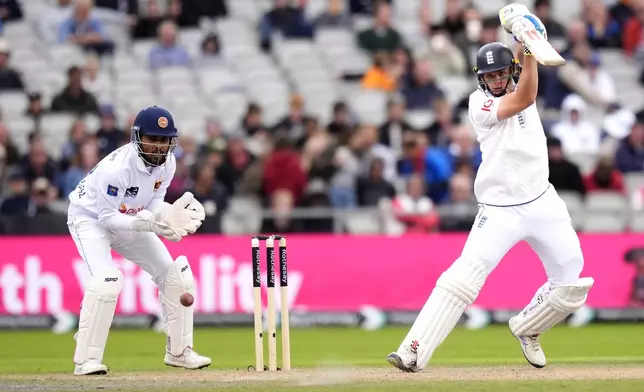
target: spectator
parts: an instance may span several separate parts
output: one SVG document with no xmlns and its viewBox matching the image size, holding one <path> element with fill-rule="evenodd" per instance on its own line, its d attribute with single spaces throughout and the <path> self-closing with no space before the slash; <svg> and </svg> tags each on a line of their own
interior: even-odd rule
<svg viewBox="0 0 644 392">
<path fill-rule="evenodd" d="M 316 18 L 314 23 L 316 28 L 326 27 L 330 27 L 352 29 L 353 25 L 352 18 L 344 9 L 344 5 L 342 0 L 329 0 L 327 10 Z"/>
<path fill-rule="evenodd" d="M 325 187 L 332 177 L 336 169 L 333 164 L 333 160 L 335 152 L 335 145 L 332 141 L 331 137 L 324 129 L 320 128 L 317 119 L 311 118 L 307 120 L 307 137 L 303 142 L 302 149 L 302 165 L 310 180 L 316 179 L 322 180 Z"/>
<path fill-rule="evenodd" d="M 638 115 L 631 129 L 630 135 L 622 140 L 615 155 L 615 164 L 617 169 L 622 173 L 641 172 L 644 170 L 644 115 Z"/>
<path fill-rule="evenodd" d="M 63 171 L 67 170 L 71 162 L 80 150 L 81 146 L 87 142 L 89 138 L 89 134 L 85 122 L 79 118 L 74 121 L 69 131 L 67 144 L 63 146 L 62 156 L 60 162 L 60 169 Z"/>
<path fill-rule="evenodd" d="M 383 160 L 379 158 L 376 158 L 371 160 L 369 170 L 367 175 L 359 178 L 357 184 L 357 193 L 359 205 L 364 206 L 369 206 L 373 207 L 378 205 L 382 199 L 393 199 L 396 194 L 395 187 L 384 178 L 384 170 L 385 164 Z"/>
<path fill-rule="evenodd" d="M 127 17 L 127 26 L 135 26 L 137 22 L 138 18 L 139 7 L 138 0 L 95 0 L 95 7 L 100 8 L 112 10 L 117 12 Z"/>
<path fill-rule="evenodd" d="M 549 164 L 549 181 L 557 191 L 568 191 L 575 192 L 583 196 L 586 192 L 581 172 L 577 166 L 565 158 L 561 141 L 554 137 L 550 137 L 547 141 L 548 146 Z"/>
<path fill-rule="evenodd" d="M 440 220 L 433 203 L 426 195 L 424 179 L 420 176 L 416 175 L 412 175 L 407 181 L 406 192 L 395 197 L 392 203 L 393 211 L 397 220 L 404 225 L 406 233 L 426 233 L 435 231 L 438 225 Z"/>
<path fill-rule="evenodd" d="M 73 15 L 64 20 L 60 26 L 58 34 L 58 39 L 59 43 L 72 43 L 78 45 L 83 49 L 87 51 L 95 52 L 100 55 L 113 52 L 114 44 L 109 39 L 104 29 L 103 23 L 97 18 L 91 15 L 93 5 L 91 0 L 77 0 L 75 4 Z"/>
<path fill-rule="evenodd" d="M 115 150 L 125 141 L 130 141 L 123 129 L 119 128 L 116 121 L 116 117 L 113 106 L 105 105 L 100 108 L 100 127 L 96 133 L 96 135 L 100 158 L 103 158 Z"/>
<path fill-rule="evenodd" d="M 224 66 L 225 63 L 221 49 L 220 41 L 218 35 L 210 32 L 203 40 L 201 44 L 201 56 L 199 59 L 199 66 Z"/>
<path fill-rule="evenodd" d="M 601 191 L 613 191 L 623 193 L 625 192 L 622 173 L 615 169 L 613 157 L 601 157 L 598 161 L 596 166 L 592 173 L 585 176 L 584 181 L 586 192 Z"/>
<path fill-rule="evenodd" d="M 304 130 L 306 118 L 304 114 L 304 101 L 302 96 L 298 94 L 295 94 L 290 97 L 289 111 L 287 115 L 281 119 L 275 127 L 273 133 L 279 136 L 284 136 L 295 142 L 304 136 Z"/>
<path fill-rule="evenodd" d="M 7 174 L 7 193 L 4 199 L 0 203 L 0 215 L 27 215 L 30 207 L 29 192 L 29 187 L 22 171 L 16 167 L 12 167 Z"/>
<path fill-rule="evenodd" d="M 25 115 L 33 118 L 38 120 L 42 115 L 46 113 L 46 109 L 42 101 L 42 97 L 41 93 L 37 92 L 31 92 L 27 94 L 28 102 L 26 112 L 25 110 Z"/>
<path fill-rule="evenodd" d="M 601 67 L 601 59 L 599 54 L 592 51 L 589 46 L 580 44 L 574 51 L 574 57 L 581 68 L 577 73 L 577 83 L 585 87 L 586 94 L 591 94 L 596 97 L 605 104 L 609 104 L 617 101 L 617 96 L 615 84 L 611 76 L 606 70 Z"/>
<path fill-rule="evenodd" d="M 383 173 L 384 177 L 388 181 L 393 181 L 396 176 L 396 158 L 391 148 L 384 145 L 380 142 L 378 130 L 375 126 L 368 124 L 364 124 L 359 128 L 359 132 L 363 135 L 360 136 L 361 146 L 361 173 L 363 176 L 367 176 L 371 169 L 371 161 L 376 158 L 381 159 L 384 165 Z"/>
<path fill-rule="evenodd" d="M 586 26 L 587 37 L 590 44 L 595 48 L 614 48 L 621 47 L 621 27 L 619 23 L 612 18 L 608 11 L 606 6 L 602 0 L 583 0 L 583 6 L 582 13 Z"/>
<path fill-rule="evenodd" d="M 18 164 L 20 161 L 20 154 L 17 147 L 16 147 L 11 138 L 11 132 L 7 127 L 5 123 L 0 121 L 0 147 L 4 151 L 3 158 L 4 163 L 8 166 Z M 0 186 L 2 183 L 2 178 L 0 175 Z"/>
<path fill-rule="evenodd" d="M 581 97 L 575 94 L 571 94 L 563 101 L 561 112 L 561 120 L 552 127 L 551 134 L 561 141 L 565 155 L 584 154 L 598 154 L 601 143 L 601 136 L 600 129 L 591 121 L 587 117 L 587 108 L 585 103 Z"/>
<path fill-rule="evenodd" d="M 174 19 L 163 14 L 159 2 L 161 0 L 147 0 L 146 3 L 147 7 L 140 9 L 136 25 L 132 32 L 133 38 L 138 39 L 154 38 L 158 34 L 159 26 L 167 16 L 167 20 L 174 20 Z"/>
<path fill-rule="evenodd" d="M 335 208 L 352 208 L 357 206 L 356 181 L 360 174 L 360 161 L 358 157 L 359 152 L 363 149 L 363 133 L 355 130 L 347 135 L 348 142 L 338 147 L 335 151 L 333 159 L 333 163 L 336 169 L 330 181 L 330 187 L 329 194 L 331 205 Z"/>
<path fill-rule="evenodd" d="M 470 129 L 464 126 L 458 126 L 453 128 L 449 136 L 451 142 L 446 146 L 441 148 L 450 162 L 451 169 L 453 172 L 460 162 L 461 162 L 471 167 L 472 172 L 476 172 L 481 164 L 482 160 L 482 154 L 476 141 L 474 135 Z"/>
<path fill-rule="evenodd" d="M 289 192 L 295 205 L 297 205 L 306 187 L 307 181 L 307 177 L 302 167 L 299 154 L 293 150 L 291 143 L 288 139 L 280 138 L 275 142 L 274 150 L 268 156 L 264 165 L 263 180 L 263 192 L 270 201 L 276 192 L 285 190 Z"/>
<path fill-rule="evenodd" d="M 363 31 L 358 36 L 358 43 L 361 48 L 366 51 L 373 54 L 377 52 L 384 52 L 391 53 L 403 45 L 403 41 L 401 36 L 391 25 L 391 8 L 389 4 L 382 2 L 376 6 L 374 13 L 374 23 L 373 27 Z"/>
<path fill-rule="evenodd" d="M 22 8 L 18 0 L 0 0 L 0 18 L 3 23 L 14 21 L 23 20 L 23 15 Z"/>
<path fill-rule="evenodd" d="M 393 92 L 397 90 L 398 79 L 402 74 L 402 69 L 392 62 L 389 56 L 384 52 L 374 54 L 372 66 L 367 71 L 361 81 L 362 88 L 367 89 L 381 90 L 387 92 Z"/>
<path fill-rule="evenodd" d="M 405 103 L 404 98 L 397 96 L 387 102 L 387 119 L 383 125 L 379 129 L 379 142 L 383 145 L 388 147 L 393 150 L 394 155 L 399 156 L 402 154 L 403 135 L 406 132 L 415 130 L 408 122 L 405 121 Z"/>
<path fill-rule="evenodd" d="M 6 40 L 0 38 L 0 92 L 11 90 L 24 90 L 24 85 L 20 73 L 11 67 L 9 66 L 10 46 Z"/>
<path fill-rule="evenodd" d="M 28 212 L 31 217 L 38 215 L 51 213 L 50 205 L 56 198 L 57 193 L 55 189 L 51 184 L 50 180 L 45 177 L 40 177 L 35 179 L 31 186 L 30 208 Z"/>
<path fill-rule="evenodd" d="M 260 46 L 266 51 L 271 49 L 271 44 L 272 36 L 275 32 L 279 32 L 286 38 L 313 38 L 313 27 L 307 19 L 305 12 L 305 6 L 306 0 L 297 0 L 297 6 L 289 6 L 289 0 L 274 0 L 274 7 L 264 15 L 260 23 Z"/>
<path fill-rule="evenodd" d="M 265 137 L 267 136 L 267 131 L 263 121 L 262 114 L 262 109 L 257 103 L 251 102 L 248 106 L 246 113 L 242 120 L 242 127 L 247 135 L 252 137 L 256 136 Z"/>
<path fill-rule="evenodd" d="M 466 231 L 470 230 L 478 210 L 478 204 L 473 192 L 473 180 L 469 175 L 461 173 L 456 173 L 449 179 L 449 198 L 442 207 L 443 214 L 441 215 L 440 226 L 440 231 Z"/>
<path fill-rule="evenodd" d="M 449 101 L 441 99 L 434 102 L 434 121 L 425 131 L 431 145 L 438 146 L 446 146 L 449 142 L 449 136 L 451 133 L 453 128 L 461 123 L 460 117 L 457 111 L 455 111 Z"/>
<path fill-rule="evenodd" d="M 67 75 L 68 77 L 68 82 L 65 88 L 57 95 L 54 98 L 51 105 L 51 111 L 58 112 L 67 112 L 81 114 L 94 113 L 98 113 L 98 103 L 94 95 L 89 92 L 83 87 L 82 78 L 82 71 L 77 66 L 73 66 L 68 69 Z"/>
<path fill-rule="evenodd" d="M 83 70 L 83 84 L 89 92 L 95 95 L 99 95 L 103 92 L 108 92 L 111 88 L 111 81 L 106 72 L 101 72 L 101 66 L 100 59 L 96 56 L 88 56 L 87 61 Z"/>
<path fill-rule="evenodd" d="M 29 149 L 27 155 L 22 158 L 21 166 L 24 171 L 24 175 L 28 182 L 30 183 L 39 177 L 46 177 L 50 182 L 54 183 L 57 173 L 55 161 L 51 159 L 47 153 L 43 140 L 39 136 L 31 135 Z"/>
<path fill-rule="evenodd" d="M 337 137 L 341 137 L 349 132 L 352 125 L 350 121 L 350 116 L 348 108 L 345 102 L 341 101 L 336 101 L 333 106 L 333 115 L 331 120 L 327 127 L 328 131 L 333 135 Z"/>
<path fill-rule="evenodd" d="M 177 27 L 175 23 L 169 20 L 159 24 L 158 35 L 158 45 L 152 49 L 149 55 L 149 67 L 152 71 L 163 67 L 180 66 L 189 66 L 191 62 L 190 56 L 184 47 L 177 43 Z"/>
<path fill-rule="evenodd" d="M 225 187 L 216 180 L 216 170 L 213 164 L 196 165 L 193 171 L 194 185 L 190 190 L 198 201 L 203 205 L 207 216 L 213 217 L 205 224 L 212 225 L 210 229 L 217 232 L 221 231 L 221 218 L 222 214 L 227 208 L 228 195 Z"/>
<path fill-rule="evenodd" d="M 641 72 L 639 79 L 640 84 L 644 84 L 644 1 L 639 1 L 633 2 L 632 6 L 634 15 L 626 21 L 623 30 L 623 48 L 626 55 L 636 60 L 640 68 Z"/>
<path fill-rule="evenodd" d="M 466 28 L 465 13 L 461 5 L 461 0 L 445 0 L 445 16 L 441 23 L 436 26 L 432 27 L 432 30 L 437 29 L 447 32 L 452 40 L 458 40 L 461 35 L 465 34 Z"/>
<path fill-rule="evenodd" d="M 426 60 L 421 60 L 416 62 L 413 74 L 404 85 L 401 92 L 405 98 L 407 109 L 431 109 L 436 100 L 444 98 L 444 94 L 437 84 L 435 80 L 431 63 Z"/>
<path fill-rule="evenodd" d="M 71 161 L 70 167 L 61 176 L 59 188 L 61 189 L 61 195 L 65 198 L 74 190 L 79 183 L 98 163 L 100 159 L 99 154 L 98 147 L 95 141 L 88 141 L 81 146 Z"/>
<path fill-rule="evenodd" d="M 622 28 L 622 32 L 625 25 L 628 20 L 636 14 L 635 9 L 640 1 L 636 0 L 619 0 L 611 6 L 609 11 L 612 18 L 619 23 Z"/>
<path fill-rule="evenodd" d="M 238 193 L 238 185 L 246 170 L 253 164 L 255 160 L 251 153 L 246 150 L 243 138 L 238 136 L 233 136 L 229 138 L 227 147 L 221 167 L 217 170 L 216 174 L 220 183 L 225 187 L 228 194 L 230 195 Z"/>
<path fill-rule="evenodd" d="M 296 219 L 292 218 L 292 213 L 296 203 L 293 195 L 288 189 L 278 189 L 270 196 L 269 203 L 272 215 L 272 218 L 264 219 L 262 226 L 261 231 L 270 233 L 274 232 L 287 233 L 295 233 L 303 231 L 303 221 L 300 219 Z"/>
<path fill-rule="evenodd" d="M 536 0 L 534 4 L 534 10 L 535 14 L 543 23 L 547 33 L 549 39 L 554 38 L 564 38 L 566 34 L 564 27 L 557 21 L 552 17 L 551 12 L 551 0 Z"/>
<path fill-rule="evenodd" d="M 438 148 L 431 147 L 428 143 L 428 139 L 425 134 L 408 134 L 403 145 L 403 156 L 398 162 L 398 173 L 405 178 L 414 173 L 423 175 L 426 183 L 428 195 L 435 204 L 439 204 L 447 200 L 448 194 L 448 183 L 449 179 L 453 173 L 448 157 Z"/>
<path fill-rule="evenodd" d="M 428 39 L 423 41 L 416 47 L 414 55 L 417 58 L 427 60 L 433 64 L 436 77 L 440 78 L 452 75 L 465 75 L 467 70 L 467 61 L 461 49 L 452 42 L 447 31 L 441 29 L 441 27 L 435 27 L 430 29 L 428 21 L 424 21 L 422 25 L 425 30 L 425 35 Z"/>
<path fill-rule="evenodd" d="M 391 6 L 392 0 L 349 0 L 349 10 L 352 15 L 366 15 L 370 16 L 374 14 L 376 8 L 379 3 L 385 3 Z"/>
<path fill-rule="evenodd" d="M 222 153 L 226 151 L 227 146 L 227 142 L 225 137 L 224 137 L 220 122 L 215 118 L 211 117 L 206 119 L 206 125 L 205 123 L 206 133 L 206 140 L 201 144 L 200 149 L 199 155 L 202 157 L 210 154 L 214 152 Z M 223 155 L 222 157 L 222 163 L 223 161 Z"/>
<path fill-rule="evenodd" d="M 180 5 L 179 25 L 183 27 L 193 27 L 198 26 L 200 21 L 205 18 L 209 18 L 213 19 L 222 18 L 228 16 L 228 9 L 225 0 L 210 0 L 206 1 L 200 0 L 186 0 L 174 1 Z"/>
</svg>

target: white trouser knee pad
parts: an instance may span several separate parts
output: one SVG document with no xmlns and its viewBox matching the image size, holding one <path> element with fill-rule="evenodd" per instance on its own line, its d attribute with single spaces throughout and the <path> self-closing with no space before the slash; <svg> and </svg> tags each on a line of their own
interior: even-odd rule
<svg viewBox="0 0 644 392">
<path fill-rule="evenodd" d="M 580 278 L 576 284 L 564 286 L 554 287 L 542 294 L 536 296 L 532 302 L 519 314 L 511 324 L 511 330 L 514 335 L 519 336 L 526 336 L 537 335 L 545 332 L 562 321 L 569 315 L 579 309 L 586 302 L 588 293 L 594 283 L 593 278 Z"/>
<path fill-rule="evenodd" d="M 74 362 L 79 365 L 89 360 L 94 360 L 100 363 L 103 357 L 107 339 L 115 311 L 118 297 L 123 288 L 123 274 L 117 269 L 105 269 L 92 276 L 87 285 L 82 302 L 79 321 L 79 328 L 76 337 L 76 348 L 74 356 Z"/>
<path fill-rule="evenodd" d="M 487 269 L 483 263 L 477 260 L 471 260 L 463 258 L 458 258 L 451 267 L 442 274 L 438 280 L 435 288 L 420 313 L 408 336 L 410 340 L 418 340 L 418 355 L 417 366 L 421 369 L 425 367 L 434 351 L 444 340 L 458 322 L 466 308 L 475 301 L 488 275 Z"/>
<path fill-rule="evenodd" d="M 189 293 L 195 296 L 195 283 L 193 275 L 186 256 L 179 256 L 175 261 L 168 269 L 166 276 L 158 282 L 159 290 L 159 297 L 163 315 L 166 335 L 168 340 L 167 346 L 167 350 L 171 355 L 180 356 L 187 347 L 193 347 L 193 306 L 185 307 L 180 302 L 181 295 L 185 293 Z"/>
</svg>

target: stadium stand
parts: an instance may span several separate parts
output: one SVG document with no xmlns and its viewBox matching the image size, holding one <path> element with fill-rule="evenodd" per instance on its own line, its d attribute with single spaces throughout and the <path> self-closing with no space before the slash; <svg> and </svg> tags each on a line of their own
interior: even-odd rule
<svg viewBox="0 0 644 392">
<path fill-rule="evenodd" d="M 477 208 L 471 187 L 481 156 L 467 118 L 467 97 L 477 86 L 470 71 L 475 50 L 488 41 L 513 39 L 500 30 L 496 13 L 506 0 L 461 1 L 457 0 L 211 0 L 207 2 L 168 0 L 32 0 L 1 2 L 0 79 L 0 234 L 65 234 L 66 197 L 98 160 L 129 140 L 129 128 L 135 112 L 149 105 L 165 106 L 174 114 L 180 131 L 177 174 L 167 196 L 170 202 L 188 188 L 208 207 L 209 221 L 201 230 L 234 234 L 263 231 L 371 234 L 468 230 Z M 589 232 L 644 231 L 644 1 L 521 0 L 544 20 L 551 41 L 569 61 L 561 68 L 541 67 L 539 101 L 550 153 L 551 181 L 567 202 L 576 229 Z"/>
</svg>

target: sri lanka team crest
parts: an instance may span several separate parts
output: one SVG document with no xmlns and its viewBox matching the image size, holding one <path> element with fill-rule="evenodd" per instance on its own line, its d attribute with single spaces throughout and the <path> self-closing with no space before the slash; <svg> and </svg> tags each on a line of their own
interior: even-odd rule
<svg viewBox="0 0 644 392">
<path fill-rule="evenodd" d="M 123 203 L 121 203 L 119 207 L 119 212 L 123 214 L 130 215 L 136 214 L 144 209 L 144 207 L 142 206 L 138 208 L 129 208 Z"/>
<path fill-rule="evenodd" d="M 159 117 L 158 121 L 158 125 L 162 128 L 166 128 L 168 125 L 168 121 L 166 117 Z"/>
<path fill-rule="evenodd" d="M 154 192 L 155 192 L 160 188 L 162 181 L 156 181 L 154 185 Z"/>
</svg>

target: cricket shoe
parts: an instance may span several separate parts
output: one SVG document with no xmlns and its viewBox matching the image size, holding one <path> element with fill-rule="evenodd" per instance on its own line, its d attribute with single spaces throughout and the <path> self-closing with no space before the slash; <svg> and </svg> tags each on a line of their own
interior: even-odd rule
<svg viewBox="0 0 644 392">
<path fill-rule="evenodd" d="M 89 360 L 79 365 L 75 365 L 74 375 L 103 375 L 107 374 L 108 369 L 106 365 L 100 363 L 95 360 Z"/>
<path fill-rule="evenodd" d="M 509 322 L 510 330 L 515 338 L 521 343 L 521 348 L 524 356 L 528 363 L 529 363 L 536 368 L 542 368 L 546 366 L 546 358 L 540 344 L 539 335 L 522 336 L 518 336 L 513 333 L 512 330 L 513 325 L 518 321 L 513 317 Z"/>
<path fill-rule="evenodd" d="M 209 366 L 212 362 L 210 358 L 198 354 L 188 346 L 184 351 L 182 355 L 178 356 L 174 356 L 167 352 L 166 353 L 164 361 L 167 366 L 177 367 L 194 370 L 204 368 Z"/>
<path fill-rule="evenodd" d="M 417 366 L 417 352 L 418 342 L 414 341 L 411 345 L 403 348 L 404 349 L 399 351 L 390 353 L 386 360 L 395 367 L 405 372 L 418 372 L 419 370 Z"/>
</svg>

